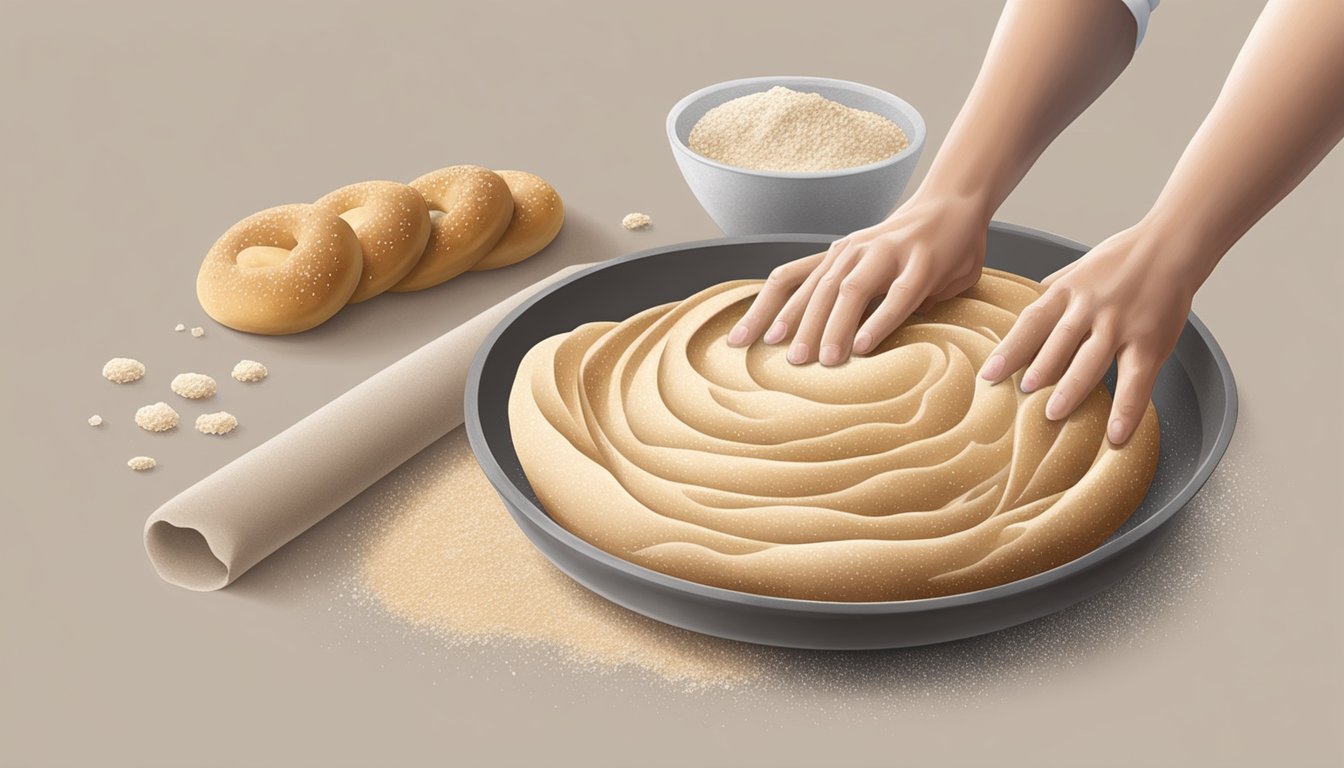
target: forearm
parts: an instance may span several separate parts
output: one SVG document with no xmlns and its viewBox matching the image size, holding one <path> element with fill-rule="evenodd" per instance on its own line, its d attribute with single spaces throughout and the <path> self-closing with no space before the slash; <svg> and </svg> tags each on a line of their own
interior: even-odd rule
<svg viewBox="0 0 1344 768">
<path fill-rule="evenodd" d="M 1195 288 L 1206 279 L 1220 258 L 1257 221 L 1293 189 L 1344 136 L 1344 4 L 1334 0 L 1271 0 L 1261 15 L 1237 59 L 1212 110 L 1191 141 L 1144 222 L 1154 241 L 1175 259 L 1186 260 L 1172 271 L 1189 275 Z"/>
<path fill-rule="evenodd" d="M 1133 55 L 1136 32 L 1135 20 L 1120 0 L 1009 0 L 1000 19 L 976 82 L 921 186 L 918 193 L 947 194 L 972 201 L 989 218 L 1054 138 L 1106 89 L 1123 70 Z"/>
</svg>

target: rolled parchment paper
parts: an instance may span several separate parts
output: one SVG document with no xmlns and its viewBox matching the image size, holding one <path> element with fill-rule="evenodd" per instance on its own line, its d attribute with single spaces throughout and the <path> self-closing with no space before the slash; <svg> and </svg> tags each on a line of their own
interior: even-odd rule
<svg viewBox="0 0 1344 768">
<path fill-rule="evenodd" d="M 147 554 L 160 577 L 173 584 L 197 591 L 219 590 L 464 421 L 463 402 L 468 366 L 485 337 L 514 307 L 545 286 L 588 265 L 570 266 L 512 295 L 398 361 L 168 501 L 148 518 L 144 531 Z"/>
</svg>

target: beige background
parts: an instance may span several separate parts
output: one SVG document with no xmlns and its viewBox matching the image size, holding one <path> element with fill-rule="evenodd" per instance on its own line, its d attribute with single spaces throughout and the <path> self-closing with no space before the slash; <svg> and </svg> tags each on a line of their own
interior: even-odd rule
<svg viewBox="0 0 1344 768">
<path fill-rule="evenodd" d="M 971 82 L 997 16 L 996 3 L 435 3 L 269 7 L 254 3 L 38 5 L 8 9 L 0 29 L 5 254 L 3 532 L 0 536 L 0 763 L 19 765 L 274 765 L 559 763 L 600 764 L 1326 765 L 1344 757 L 1344 674 L 1339 442 L 1344 153 L 1335 153 L 1233 251 L 1195 301 L 1237 372 L 1243 413 L 1227 460 L 1158 555 L 1134 578 L 1098 599 L 1028 627 L 940 648 L 885 654 L 779 654 L 785 679 L 733 692 L 682 692 L 628 670 L 604 673 L 506 643 L 459 650 L 413 634 L 346 594 L 360 515 L 345 509 L 220 594 L 193 594 L 159 582 L 140 548 L 142 521 L 160 502 L 465 317 L 559 266 L 718 234 L 680 180 L 662 135 L 665 110 L 686 92 L 723 79 L 775 73 L 829 75 L 883 86 L 916 104 L 930 125 L 926 167 Z M 199 259 L 220 231 L 249 212 L 369 178 L 405 179 L 459 161 L 539 172 L 562 190 L 571 215 L 557 245 L 526 265 L 358 306 L 306 336 L 266 339 L 228 332 L 202 316 L 191 289 Z M 1047 154 L 998 216 L 1092 243 L 1141 216 L 1212 100 L 1259 6 L 1258 2 L 1164 2 L 1131 69 Z M 227 439 L 140 433 L 129 420 L 135 406 L 165 398 L 170 376 L 186 369 L 216 374 L 223 390 L 213 407 L 236 412 L 244 425 Z M 118 354 L 145 360 L 151 373 L 139 384 L 117 389 L 97 376 L 102 362 Z M 224 379 L 241 356 L 266 361 L 273 378 L 249 390 Z M 617 223 L 631 209 L 653 214 L 654 231 L 628 234 Z M 138 452 L 158 456 L 160 468 L 141 476 L 123 463 Z M 176 322 L 207 327 L 202 340 L 171 332 Z M 100 431 L 83 424 L 96 411 L 109 421 Z"/>
</svg>

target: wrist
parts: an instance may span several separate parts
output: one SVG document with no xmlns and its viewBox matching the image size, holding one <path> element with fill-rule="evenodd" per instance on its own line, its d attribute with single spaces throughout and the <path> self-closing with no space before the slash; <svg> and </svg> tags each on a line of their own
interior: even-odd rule
<svg viewBox="0 0 1344 768">
<path fill-rule="evenodd" d="M 1003 157 L 976 144 L 949 138 L 934 160 L 913 196 L 949 203 L 988 223 L 1022 174 L 1013 169 L 1007 168 Z"/>
<path fill-rule="evenodd" d="M 1132 269 L 1188 297 L 1192 297 L 1212 271 L 1210 255 L 1206 247 L 1164 220 L 1144 218 L 1128 229 L 1117 234 L 1105 243 L 1115 249 L 1126 269 Z"/>
<path fill-rule="evenodd" d="M 1136 249 L 1152 262 L 1152 266 L 1184 284 L 1191 294 L 1206 280 L 1228 248 L 1190 222 L 1171 215 L 1155 205 L 1132 229 L 1135 236 Z"/>
<path fill-rule="evenodd" d="M 971 187 L 960 189 L 954 186 L 933 182 L 926 178 L 906 202 L 893 213 L 893 217 L 906 210 L 932 210 L 958 219 L 966 225 L 982 228 L 987 227 L 997 206 L 992 203 L 991 197 L 985 190 Z"/>
</svg>

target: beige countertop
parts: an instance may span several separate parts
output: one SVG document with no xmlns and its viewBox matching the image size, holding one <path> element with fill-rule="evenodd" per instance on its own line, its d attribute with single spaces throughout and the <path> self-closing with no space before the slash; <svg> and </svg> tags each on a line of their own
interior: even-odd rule
<svg viewBox="0 0 1344 768">
<path fill-rule="evenodd" d="M 1341 313 L 1344 153 L 1338 150 L 1235 248 L 1196 299 L 1196 310 L 1222 343 L 1240 384 L 1241 418 L 1227 458 L 1157 555 L 1117 589 L 1054 617 L 988 638 L 914 651 L 849 655 L 781 654 L 786 679 L 733 691 L 686 691 L 628 670 L 593 671 L 505 641 L 456 649 L 411 631 L 348 594 L 352 541 L 363 518 L 344 509 L 221 593 L 193 594 L 159 581 L 140 545 L 144 518 L 169 497 L 456 323 L 561 266 L 718 234 L 680 179 L 662 132 L 665 111 L 684 94 L 715 81 L 763 74 L 812 74 L 859 80 L 895 92 L 921 109 L 930 129 L 921 175 L 969 88 L 998 13 L 995 3 L 366 4 L 308 9 L 239 2 L 205 7 L 93 4 L 78 8 L 28 2 L 10 9 L 0 34 L 5 243 L 4 530 L 0 538 L 0 765 L 221 765 L 564 764 L 1337 765 L 1344 756 L 1344 558 L 1340 558 Z M 438 289 L 359 304 L 313 333 L 277 339 L 240 335 L 208 321 L 195 302 L 193 280 L 202 254 L 227 226 L 250 212 L 368 178 L 404 179 L 460 162 L 532 170 L 553 182 L 567 201 L 568 224 L 551 249 L 518 267 L 468 276 Z M 1260 3 L 1163 3 L 1129 72 L 1055 144 L 998 216 L 1091 243 L 1140 217 L 1213 99 Z M 225 439 L 140 433 L 130 421 L 135 407 L 162 398 L 173 373 L 200 369 L 222 379 L 240 357 L 264 361 L 273 376 L 257 388 L 223 387 L 217 405 L 239 415 L 243 427 Z M 111 356 L 138 357 L 151 371 L 138 385 L 115 388 L 97 374 Z M 655 217 L 651 232 L 624 232 L 620 217 L 637 209 Z M 146 452 L 161 461 L 153 473 L 131 473 L 125 459 Z M 171 329 L 178 322 L 207 329 L 199 340 Z M 96 431 L 84 423 L 95 412 L 108 421 Z"/>
</svg>

